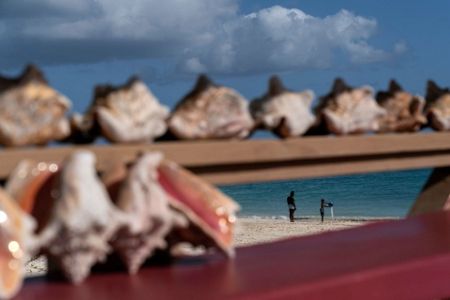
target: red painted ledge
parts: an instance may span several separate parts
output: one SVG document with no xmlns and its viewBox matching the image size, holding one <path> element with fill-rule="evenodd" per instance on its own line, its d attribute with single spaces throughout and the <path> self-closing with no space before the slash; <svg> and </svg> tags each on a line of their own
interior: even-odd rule
<svg viewBox="0 0 450 300">
<path fill-rule="evenodd" d="M 296 238 L 273 243 L 236 249 L 237 255 L 235 260 L 228 261 L 217 255 L 182 260 L 171 266 L 143 268 L 135 277 L 120 273 L 94 274 L 80 286 L 72 286 L 63 282 L 50 282 L 43 279 L 27 280 L 17 299 L 126 299 L 216 299 L 220 298 L 255 299 L 331 299 L 438 299 L 450 296 L 450 212 L 439 212 L 403 220 L 382 222 L 345 230 L 306 237 Z"/>
</svg>

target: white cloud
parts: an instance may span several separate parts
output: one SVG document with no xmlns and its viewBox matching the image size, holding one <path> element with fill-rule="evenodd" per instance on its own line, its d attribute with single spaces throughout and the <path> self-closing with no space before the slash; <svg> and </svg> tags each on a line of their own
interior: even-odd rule
<svg viewBox="0 0 450 300">
<path fill-rule="evenodd" d="M 360 64 L 387 60 L 393 54 L 369 45 L 369 40 L 378 28 L 376 20 L 359 16 L 345 10 L 323 18 L 314 17 L 298 9 L 289 9 L 279 6 L 270 7 L 247 15 L 239 14 L 237 0 L 165 0 L 82 0 L 78 1 L 60 0 L 43 0 L 38 7 L 33 0 L 16 1 L 4 0 L 0 5 L 1 14 L 0 28 L 10 28 L 0 32 L 0 38 L 8 43 L 9 47 L 0 47 L 0 65 L 20 65 L 31 60 L 41 63 L 85 63 L 103 61 L 112 59 L 153 58 L 163 57 L 172 59 L 183 72 L 248 73 L 306 68 L 322 68 L 331 66 L 337 52 L 342 53 L 350 63 Z M 393 46 L 396 54 L 406 50 L 406 44 L 399 43 Z M 33 9 L 34 13 L 32 19 L 27 12 Z"/>
<path fill-rule="evenodd" d="M 298 9 L 289 9 L 278 6 L 274 6 L 245 16 L 238 16 L 227 21 L 224 26 L 225 30 L 219 32 L 207 47 L 190 47 L 187 62 L 194 59 L 209 70 L 220 73 L 243 72 L 250 72 L 261 69 L 278 70 L 285 70 L 303 68 L 321 68 L 331 66 L 333 59 L 334 53 L 340 51 L 344 53 L 352 63 L 368 63 L 381 61 L 389 58 L 389 53 L 371 46 L 368 41 L 375 31 L 377 26 L 376 21 L 355 15 L 349 11 L 343 10 L 334 15 L 323 18 L 319 18 L 309 15 Z M 187 64 L 182 65 L 182 69 L 192 71 Z"/>
<path fill-rule="evenodd" d="M 207 71 L 206 67 L 202 64 L 200 62 L 198 58 L 189 58 L 191 59 L 187 59 L 184 63 L 185 68 L 191 72 L 198 73 L 206 72 Z"/>
<path fill-rule="evenodd" d="M 406 42 L 404 41 L 398 41 L 398 42 L 394 44 L 394 48 L 393 49 L 395 54 L 402 54 L 408 51 L 408 46 Z"/>
</svg>

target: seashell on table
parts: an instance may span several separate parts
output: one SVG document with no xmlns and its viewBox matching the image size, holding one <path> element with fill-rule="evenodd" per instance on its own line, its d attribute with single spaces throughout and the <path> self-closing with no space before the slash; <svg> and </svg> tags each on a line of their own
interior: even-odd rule
<svg viewBox="0 0 450 300">
<path fill-rule="evenodd" d="M 112 200 L 116 206 L 126 217 L 126 221 L 118 230 L 111 242 L 112 247 L 122 260 L 130 273 L 136 273 L 145 260 L 151 256 L 156 249 L 167 249 L 167 244 L 165 238 L 175 225 L 182 227 L 187 225 L 187 220 L 177 213 L 170 209 L 167 195 L 158 182 L 157 167 L 163 158 L 162 153 L 146 153 L 140 156 L 128 169 L 123 163 L 103 174 L 103 180 Z"/>
<path fill-rule="evenodd" d="M 25 271 L 25 264 L 31 256 L 34 248 L 32 234 L 34 223 L 31 217 L 24 213 L 14 201 L 4 190 L 0 188 L 0 299 L 6 299 L 14 296 L 21 286 Z"/>
<path fill-rule="evenodd" d="M 174 255 L 174 249 L 181 244 L 199 245 L 207 249 L 217 249 L 228 256 L 233 256 L 234 252 L 232 240 L 238 205 L 213 186 L 173 162 L 164 159 L 160 152 L 147 152 L 142 154 L 133 162 L 127 165 L 120 163 L 103 172 L 101 181 L 96 175 L 94 154 L 87 151 L 76 151 L 71 154 L 60 164 L 22 160 L 13 171 L 6 184 L 6 190 L 15 198 L 15 204 L 11 199 L 12 207 L 16 206 L 18 211 L 25 216 L 30 215 L 36 220 L 36 228 L 29 231 L 29 236 L 24 239 L 24 243 L 29 242 L 31 246 L 26 246 L 27 253 L 35 253 L 47 256 L 50 272 L 57 271 L 73 283 L 80 283 L 90 274 L 91 266 L 120 257 L 129 273 L 136 273 L 144 262 L 158 249 Z"/>
<path fill-rule="evenodd" d="M 188 242 L 194 246 L 201 245 L 207 248 L 217 248 L 228 256 L 234 256 L 233 241 L 234 226 L 236 221 L 236 213 L 240 208 L 238 204 L 230 198 L 225 195 L 213 186 L 175 163 L 164 159 L 158 167 L 158 179 L 159 183 L 168 195 L 169 205 L 184 215 L 189 221 L 189 226 L 186 228 L 182 227 L 176 228 L 172 233 L 169 239 L 171 246 L 181 242 Z"/>
<path fill-rule="evenodd" d="M 115 204 L 128 218 L 128 222 L 121 226 L 111 242 L 115 251 L 119 254 L 130 273 L 135 273 L 147 258 L 157 249 L 162 249 L 172 254 L 179 244 L 186 244 L 218 249 L 229 256 L 233 256 L 233 248 L 232 239 L 236 218 L 235 214 L 239 207 L 236 203 L 211 185 L 173 162 L 163 159 L 163 155 L 158 152 L 148 152 L 141 155 L 132 165 L 127 168 L 122 164 L 104 174 L 104 181 Z"/>
<path fill-rule="evenodd" d="M 7 188 L 17 200 L 19 204 L 35 218 L 37 223 L 37 228 L 35 233 L 40 252 L 48 256 L 49 268 L 60 270 L 72 283 L 78 283 L 88 276 L 91 267 L 99 261 L 103 261 L 111 250 L 108 242 L 120 224 L 124 223 L 124 216 L 113 206 L 105 188 L 97 176 L 95 168 L 95 157 L 92 153 L 85 151 L 79 151 L 69 156 L 59 168 L 53 164 L 24 162 L 18 166 L 7 183 Z"/>
</svg>

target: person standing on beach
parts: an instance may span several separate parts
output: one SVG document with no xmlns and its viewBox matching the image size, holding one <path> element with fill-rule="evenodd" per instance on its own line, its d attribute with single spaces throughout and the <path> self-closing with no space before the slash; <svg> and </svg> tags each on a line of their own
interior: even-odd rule
<svg viewBox="0 0 450 300">
<path fill-rule="evenodd" d="M 324 219 L 324 208 L 327 207 L 331 207 L 334 205 L 330 202 L 325 202 L 325 201 L 322 197 L 320 207 L 321 222 L 323 223 Z"/>
<path fill-rule="evenodd" d="M 287 198 L 287 202 L 289 210 L 289 214 L 290 222 L 294 222 L 294 214 L 296 210 L 296 208 L 294 196 L 294 191 L 291 191 L 289 196 Z"/>
</svg>

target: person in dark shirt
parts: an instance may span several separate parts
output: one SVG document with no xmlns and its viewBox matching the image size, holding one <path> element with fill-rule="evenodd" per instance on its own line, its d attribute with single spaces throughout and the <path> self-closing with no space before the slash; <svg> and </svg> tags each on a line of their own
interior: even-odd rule
<svg viewBox="0 0 450 300">
<path fill-rule="evenodd" d="M 321 200 L 320 209 L 321 221 L 323 224 L 324 218 L 324 208 L 327 207 L 332 207 L 333 205 L 334 204 L 330 202 L 326 202 L 325 199 L 322 198 Z"/>
<path fill-rule="evenodd" d="M 296 208 L 294 196 L 294 191 L 291 191 L 289 196 L 287 198 L 287 202 L 289 210 L 289 217 L 291 222 L 294 222 L 294 214 L 296 210 Z"/>
</svg>

